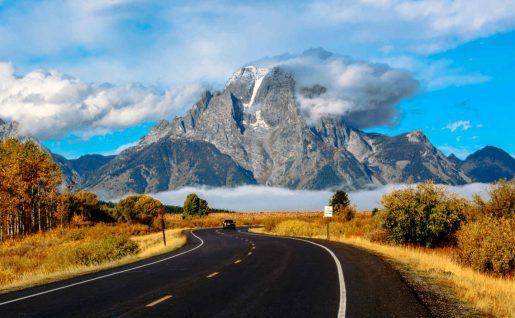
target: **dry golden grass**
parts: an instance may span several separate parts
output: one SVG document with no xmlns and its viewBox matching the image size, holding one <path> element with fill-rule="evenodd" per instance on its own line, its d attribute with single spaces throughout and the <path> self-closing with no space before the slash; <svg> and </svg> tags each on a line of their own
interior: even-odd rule
<svg viewBox="0 0 515 318">
<path fill-rule="evenodd" d="M 162 232 L 153 232 L 146 226 L 134 224 L 124 224 L 110 225 L 98 224 L 92 227 L 73 229 L 61 229 L 49 232 L 33 235 L 17 240 L 10 240 L 0 243 L 0 292 L 6 292 L 94 272 L 130 263 L 148 257 L 176 249 L 182 246 L 187 242 L 182 229 L 170 229 L 166 231 L 167 239 L 167 246 L 162 245 Z"/>
<path fill-rule="evenodd" d="M 237 226 L 242 226 L 261 225 L 265 226 L 270 223 L 276 224 L 275 223 L 288 219 L 302 218 L 303 219 L 317 219 L 322 216 L 322 212 L 253 212 L 251 213 L 240 212 L 236 213 L 210 213 L 207 217 L 188 219 L 183 220 L 181 214 L 170 214 L 166 215 L 166 221 L 167 227 L 176 228 L 205 228 L 220 227 L 224 219 L 230 219 L 235 220 Z"/>
<path fill-rule="evenodd" d="M 485 315 L 497 317 L 515 317 L 515 278 L 500 278 L 480 273 L 457 263 L 453 260 L 453 248 L 432 249 L 419 247 L 395 246 L 370 241 L 382 236 L 378 226 L 378 221 L 369 214 L 359 214 L 356 218 L 349 222 L 345 222 L 333 219 L 330 225 L 331 240 L 347 243 L 379 255 L 412 271 L 429 282 L 436 283 L 448 289 L 455 294 L 457 298 Z M 286 218 L 252 231 L 276 235 L 309 237 L 326 239 L 325 221 L 319 215 L 318 219 L 297 217 L 298 218 Z"/>
</svg>

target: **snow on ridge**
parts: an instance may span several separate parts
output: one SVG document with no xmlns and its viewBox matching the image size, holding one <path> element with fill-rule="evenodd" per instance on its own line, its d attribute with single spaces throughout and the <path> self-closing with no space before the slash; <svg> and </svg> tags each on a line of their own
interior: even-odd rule
<svg viewBox="0 0 515 318">
<path fill-rule="evenodd" d="M 249 103 L 245 103 L 243 104 L 245 109 L 251 108 L 255 100 L 255 98 L 264 78 L 268 72 L 270 70 L 263 68 L 258 68 L 255 74 L 256 78 L 254 83 L 253 92 L 250 100 Z"/>
<path fill-rule="evenodd" d="M 256 120 L 255 122 L 250 124 L 249 126 L 253 128 L 265 128 L 265 129 L 269 128 L 268 124 L 265 122 L 261 114 L 261 110 L 257 110 L 255 114 Z"/>
</svg>

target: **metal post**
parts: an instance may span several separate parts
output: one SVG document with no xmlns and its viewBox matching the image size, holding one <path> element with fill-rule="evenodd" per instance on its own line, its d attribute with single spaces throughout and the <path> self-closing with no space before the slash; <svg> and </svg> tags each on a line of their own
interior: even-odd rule
<svg viewBox="0 0 515 318">
<path fill-rule="evenodd" d="M 164 218 L 161 218 L 161 223 L 163 238 L 164 246 L 166 246 L 166 242 L 165 229 L 165 223 Z"/>
</svg>

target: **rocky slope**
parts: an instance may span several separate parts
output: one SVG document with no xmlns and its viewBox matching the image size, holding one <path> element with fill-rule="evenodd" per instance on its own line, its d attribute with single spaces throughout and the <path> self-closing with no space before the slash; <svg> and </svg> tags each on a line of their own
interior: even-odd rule
<svg viewBox="0 0 515 318">
<path fill-rule="evenodd" d="M 315 123 L 308 123 L 297 104 L 297 94 L 302 94 L 304 98 L 314 98 L 324 93 L 325 88 L 319 85 L 298 88 L 292 75 L 278 67 L 268 69 L 252 67 L 241 68 L 227 82 L 223 91 L 214 93 L 206 92 L 186 114 L 171 121 L 161 121 L 134 147 L 125 151 L 101 170 L 86 186 L 95 191 L 105 190 L 110 194 L 116 195 L 128 192 L 153 192 L 194 184 L 216 185 L 259 184 L 297 189 L 322 189 L 340 186 L 350 190 L 381 184 L 432 179 L 437 182 L 449 184 L 460 184 L 471 182 L 471 178 L 433 146 L 420 130 L 392 137 L 373 133 L 366 133 L 348 126 L 343 118 L 323 118 Z M 220 160 L 237 173 L 237 177 L 228 178 L 224 167 L 216 173 L 197 170 L 198 159 L 207 167 L 216 166 Z M 179 174 L 173 172 L 179 163 L 183 172 Z M 171 160 L 171 153 L 174 149 L 176 158 Z M 196 153 L 198 158 L 187 160 Z M 204 173 L 218 177 L 204 177 Z"/>
<path fill-rule="evenodd" d="M 488 183 L 504 178 L 510 180 L 515 178 L 515 159 L 503 150 L 492 146 L 488 146 L 470 155 L 462 162 L 460 162 L 460 168 L 475 181 Z"/>
<path fill-rule="evenodd" d="M 144 147 L 128 149 L 98 170 L 85 182 L 84 187 L 96 192 L 102 197 L 116 197 L 125 195 L 129 193 L 152 193 L 189 185 L 234 186 L 244 184 L 255 184 L 256 182 L 250 171 L 246 170 L 233 161 L 228 155 L 221 153 L 214 145 L 201 141 L 160 139 Z"/>
</svg>

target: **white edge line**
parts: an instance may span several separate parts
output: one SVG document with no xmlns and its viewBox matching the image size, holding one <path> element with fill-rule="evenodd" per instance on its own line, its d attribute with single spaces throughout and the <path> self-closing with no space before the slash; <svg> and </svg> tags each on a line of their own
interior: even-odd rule
<svg viewBox="0 0 515 318">
<path fill-rule="evenodd" d="M 113 276 L 127 272 L 137 269 L 143 268 L 149 266 L 166 261 L 193 251 L 201 247 L 205 243 L 200 237 L 193 233 L 195 231 L 189 231 L 192 235 L 201 241 L 201 243 L 195 247 L 191 249 L 172 256 L 149 263 L 137 266 L 120 271 L 115 272 L 86 280 L 71 284 L 52 289 L 37 293 L 14 299 L 10 300 L 0 303 L 0 307 L 1 306 L 12 303 L 31 298 L 45 294 L 51 293 L 60 290 L 72 287 L 94 281 Z"/>
<path fill-rule="evenodd" d="M 241 230 L 238 230 L 240 233 L 250 235 L 260 236 L 264 236 L 294 240 L 306 242 L 320 247 L 327 251 L 332 257 L 336 265 L 338 274 L 340 291 L 339 308 L 337 318 L 344 318 L 346 313 L 346 293 L 345 284 L 342 267 L 340 262 L 334 253 L 330 249 L 323 245 L 307 240 L 298 238 L 282 236 L 269 235 L 265 234 L 261 234 L 246 232 L 241 232 Z"/>
</svg>

